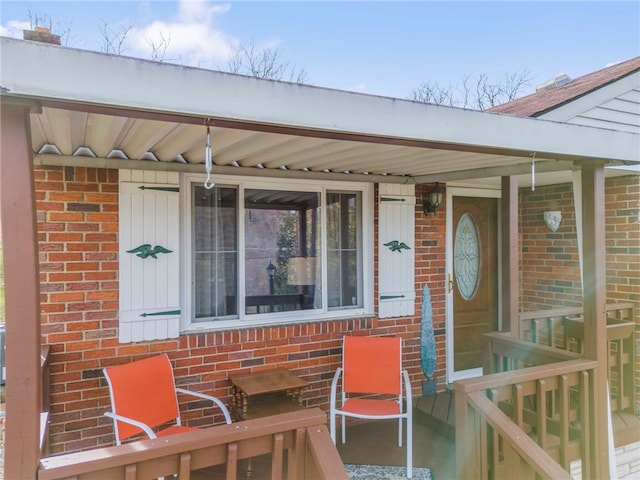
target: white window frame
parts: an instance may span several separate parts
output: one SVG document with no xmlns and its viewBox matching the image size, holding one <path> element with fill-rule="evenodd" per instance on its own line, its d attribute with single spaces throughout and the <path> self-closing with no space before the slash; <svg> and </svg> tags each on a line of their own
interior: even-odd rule
<svg viewBox="0 0 640 480">
<path fill-rule="evenodd" d="M 192 183 L 203 183 L 206 176 L 195 174 L 182 174 L 180 179 L 181 211 L 181 290 L 180 295 L 182 308 L 181 331 L 187 333 L 191 332 L 224 330 L 232 328 L 245 328 L 368 316 L 374 315 L 374 187 L 372 183 L 360 182 L 327 181 L 218 175 L 214 179 L 216 184 L 223 186 L 233 186 L 238 188 L 238 269 L 239 273 L 238 300 L 245 298 L 244 253 L 245 244 L 244 219 L 244 189 L 269 189 L 320 193 L 322 270 L 322 308 L 317 310 L 300 310 L 284 312 L 255 314 L 247 315 L 242 302 L 238 301 L 238 318 L 209 321 L 194 321 L 193 312 L 194 307 L 193 290 L 194 274 L 192 266 L 192 242 L 193 223 L 191 191 Z M 327 283 L 326 207 L 325 203 L 327 191 L 360 192 L 362 203 L 362 282 L 363 300 L 362 307 L 328 310 Z"/>
</svg>

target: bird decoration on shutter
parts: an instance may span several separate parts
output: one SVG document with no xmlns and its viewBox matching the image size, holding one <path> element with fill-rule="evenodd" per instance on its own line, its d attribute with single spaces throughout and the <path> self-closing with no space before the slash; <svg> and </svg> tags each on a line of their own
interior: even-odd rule
<svg viewBox="0 0 640 480">
<path fill-rule="evenodd" d="M 150 244 L 143 244 L 131 250 L 127 250 L 127 253 L 132 253 L 141 258 L 144 259 L 150 256 L 155 259 L 158 259 L 157 254 L 162 253 L 167 254 L 173 252 L 162 246 L 158 245 L 152 248 Z"/>
<path fill-rule="evenodd" d="M 384 244 L 384 246 L 386 246 L 393 252 L 402 252 L 402 250 L 407 249 L 405 250 L 410 250 L 410 248 L 406 243 L 398 241 L 399 240 L 394 240 Z"/>
</svg>

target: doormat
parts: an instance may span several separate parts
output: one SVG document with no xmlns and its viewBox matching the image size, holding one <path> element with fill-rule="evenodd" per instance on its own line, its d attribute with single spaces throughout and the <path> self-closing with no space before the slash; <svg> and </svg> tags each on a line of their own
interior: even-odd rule
<svg viewBox="0 0 640 480">
<path fill-rule="evenodd" d="M 345 468 L 351 480 L 407 480 L 407 471 L 406 467 L 369 465 L 345 464 Z M 412 480 L 433 480 L 430 469 L 428 468 L 413 467 L 413 473 Z"/>
</svg>

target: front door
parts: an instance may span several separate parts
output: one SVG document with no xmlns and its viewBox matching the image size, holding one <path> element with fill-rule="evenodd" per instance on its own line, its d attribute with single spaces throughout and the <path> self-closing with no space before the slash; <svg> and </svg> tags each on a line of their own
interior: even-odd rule
<svg viewBox="0 0 640 480">
<path fill-rule="evenodd" d="M 449 382 L 482 374 L 482 334 L 498 330 L 498 296 L 499 274 L 498 264 L 499 250 L 497 231 L 498 227 L 498 192 L 492 191 L 477 192 L 452 188 L 450 194 L 449 208 L 450 220 L 447 271 L 447 299 L 448 307 L 447 335 L 448 339 L 447 366 L 447 376 Z"/>
</svg>

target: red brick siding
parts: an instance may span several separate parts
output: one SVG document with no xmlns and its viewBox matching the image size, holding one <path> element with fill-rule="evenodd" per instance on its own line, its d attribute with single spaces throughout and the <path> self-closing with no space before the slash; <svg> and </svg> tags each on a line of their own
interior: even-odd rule
<svg viewBox="0 0 640 480">
<path fill-rule="evenodd" d="M 521 293 L 522 298 L 521 307 L 525 311 L 570 306 L 581 306 L 582 299 L 575 214 L 571 183 L 536 188 L 535 193 L 527 188 L 520 190 Z M 640 222 L 638 217 L 640 198 L 640 176 L 626 176 L 607 179 L 605 185 L 605 221 L 607 276 L 607 302 L 640 302 Z M 543 212 L 549 210 L 562 210 L 562 222 L 557 232 L 550 232 L 543 220 Z"/>
<path fill-rule="evenodd" d="M 54 452 L 87 448 L 97 445 L 96 439 L 110 434 L 111 428 L 99 417 L 108 402 L 100 392 L 101 376 L 98 370 L 106 360 L 117 355 L 118 269 L 118 177 L 116 171 L 81 168 L 36 168 L 35 173 L 36 201 L 40 257 L 42 327 L 43 343 L 51 345 L 51 436 Z"/>
<path fill-rule="evenodd" d="M 633 301 L 640 306 L 640 176 L 610 178 L 606 183 L 605 207 L 606 217 L 607 280 L 607 300 L 611 302 L 618 301 Z M 636 310 L 636 319 L 640 313 Z"/>
<path fill-rule="evenodd" d="M 519 190 L 519 226 L 521 248 L 520 269 L 521 281 L 520 292 L 521 298 L 520 309 L 526 311 L 582 305 L 582 299 L 575 217 L 573 207 L 573 196 L 571 184 L 537 187 L 533 193 L 528 187 Z M 548 210 L 560 210 L 562 214 L 562 221 L 557 231 L 553 232 L 547 227 L 543 219 L 543 213 Z"/>
<path fill-rule="evenodd" d="M 117 337 L 118 319 L 118 196 L 118 171 L 78 168 L 37 168 L 35 172 L 42 289 L 42 326 L 43 342 L 52 346 L 51 441 L 53 453 L 86 449 L 113 442 L 112 426 L 102 414 L 109 404 L 108 393 L 100 368 L 126 362 L 158 352 L 167 352 L 174 363 L 178 383 L 217 395 L 229 404 L 230 387 L 227 378 L 229 373 L 281 366 L 290 369 L 311 383 L 303 395 L 306 402 L 326 409 L 331 378 L 340 361 L 341 338 L 344 334 L 401 335 L 405 340 L 405 365 L 409 370 L 415 394 L 419 393 L 421 379 L 419 338 L 422 286 L 427 283 L 431 291 L 438 358 L 436 375 L 440 389 L 445 385 L 445 210 L 444 205 L 434 215 L 424 216 L 421 206 L 430 186 L 418 186 L 416 192 L 416 314 L 412 317 L 388 319 L 368 318 L 185 335 L 176 340 L 119 344 Z M 581 303 L 573 202 L 570 184 L 552 187 L 538 187 L 534 193 L 524 189 L 520 192 L 522 266 L 521 306 L 528 310 Z M 608 301 L 632 300 L 639 303 L 640 267 L 638 217 L 639 177 L 623 177 L 606 181 L 607 229 Z M 196 401 L 188 405 L 185 417 L 192 425 L 208 425 L 220 418 L 211 419 L 213 410 Z M 553 235 L 544 224 L 541 212 L 551 207 L 563 210 L 563 220 L 560 229 Z M 377 253 L 377 208 L 375 214 L 375 240 Z"/>
<path fill-rule="evenodd" d="M 615 177 L 607 180 L 605 194 L 607 273 L 607 302 L 611 303 L 632 301 L 635 305 L 634 312 L 634 320 L 636 324 L 635 346 L 636 364 L 635 368 L 636 380 L 636 413 L 640 416 L 640 176 Z"/>
<path fill-rule="evenodd" d="M 441 390 L 446 385 L 446 337 L 445 333 L 446 311 L 446 260 L 445 256 L 446 246 L 446 189 L 441 185 L 443 192 L 443 199 L 440 206 L 434 214 L 425 215 L 422 208 L 423 202 L 427 200 L 429 193 L 435 186 L 430 184 L 416 186 L 416 257 L 415 261 L 416 275 L 416 314 L 419 318 L 416 326 L 418 330 L 418 350 L 419 344 L 420 315 L 422 303 L 422 290 L 425 283 L 428 285 L 431 298 L 436 349 L 436 370 L 434 375 L 437 380 L 438 389 Z M 420 380 L 424 380 L 424 375 L 420 375 Z M 418 351 L 418 363 L 420 360 L 420 356 Z"/>
<path fill-rule="evenodd" d="M 419 393 L 422 378 L 419 343 L 421 292 L 423 283 L 428 282 L 431 289 L 438 356 L 437 374 L 439 386 L 444 386 L 444 208 L 434 216 L 425 217 L 420 206 L 425 189 L 418 189 L 416 257 L 416 316 L 409 318 L 377 319 L 376 317 L 184 335 L 174 340 L 120 344 L 118 340 L 118 171 L 80 168 L 35 168 L 42 293 L 42 327 L 43 343 L 51 345 L 51 441 L 52 453 L 82 450 L 113 443 L 112 424 L 102 414 L 109 406 L 108 390 L 100 370 L 105 366 L 128 362 L 159 352 L 167 352 L 173 363 L 178 384 L 217 395 L 230 404 L 229 373 L 258 370 L 278 366 L 288 368 L 311 383 L 303 397 L 307 404 L 327 409 L 331 378 L 341 359 L 341 337 L 346 334 L 381 335 L 401 335 L 405 340 L 404 363 L 410 374 L 415 393 Z M 196 401 L 187 405 L 184 417 L 190 425 L 209 425 L 222 419 L 211 417 L 215 410 Z"/>
<path fill-rule="evenodd" d="M 581 285 L 572 184 L 536 187 L 535 193 L 528 188 L 520 189 L 519 196 L 521 257 L 520 262 L 521 288 L 521 309 L 526 311 L 582 305 Z M 636 411 L 640 412 L 640 333 L 640 176 L 631 175 L 611 178 L 605 180 L 605 222 L 607 303 L 626 302 L 635 302 L 634 317 L 636 324 Z M 550 232 L 543 220 L 543 213 L 547 210 L 562 210 L 563 220 L 557 232 Z"/>
</svg>

